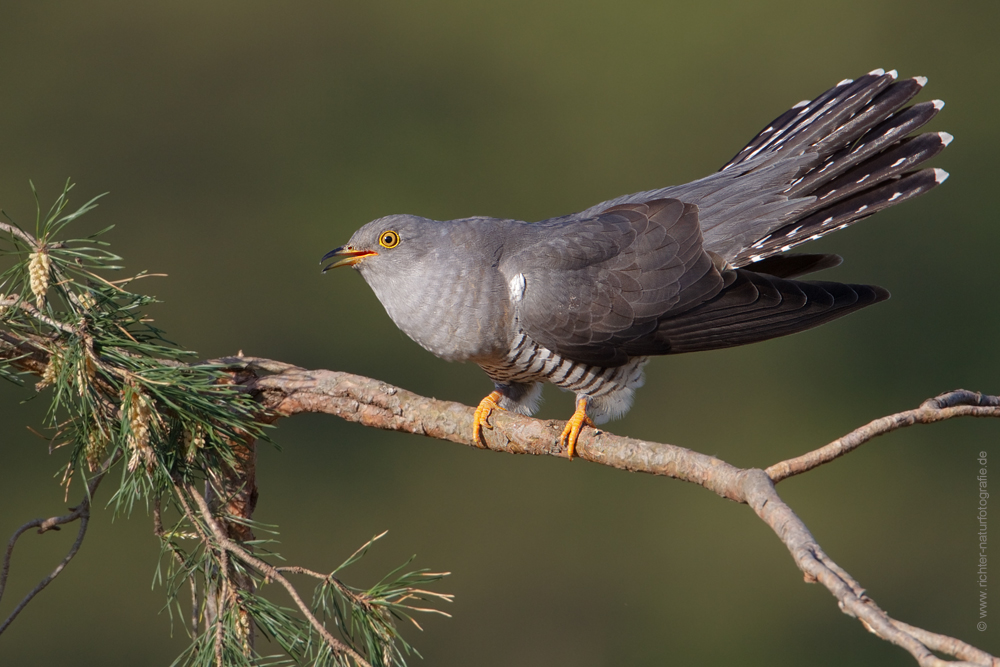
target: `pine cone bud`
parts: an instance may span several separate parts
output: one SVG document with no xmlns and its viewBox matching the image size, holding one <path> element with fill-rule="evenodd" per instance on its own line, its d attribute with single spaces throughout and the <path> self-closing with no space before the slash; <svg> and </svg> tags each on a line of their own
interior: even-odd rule
<svg viewBox="0 0 1000 667">
<path fill-rule="evenodd" d="M 45 388 L 54 384 L 59 374 L 61 361 L 58 354 L 54 351 L 50 353 L 49 361 L 43 373 L 41 380 L 35 384 L 36 391 L 40 391 Z"/>
<path fill-rule="evenodd" d="M 101 460 L 106 452 L 107 440 L 99 430 L 95 430 L 90 433 L 88 438 L 88 442 L 85 448 L 85 455 L 90 471 L 95 472 L 100 468 Z"/>
<path fill-rule="evenodd" d="M 46 293 L 49 285 L 49 281 L 51 265 L 51 258 L 47 252 L 43 249 L 38 251 L 31 253 L 29 257 L 29 279 L 30 287 L 36 299 L 36 306 L 40 309 L 44 306 Z"/>
<path fill-rule="evenodd" d="M 147 399 L 138 393 L 134 393 L 128 409 L 128 416 L 130 431 L 128 443 L 133 452 L 128 464 L 129 473 L 134 471 L 141 462 L 146 464 L 147 471 L 151 471 L 155 463 L 155 455 L 152 448 L 149 444 L 150 434 L 150 424 L 152 412 Z"/>
<path fill-rule="evenodd" d="M 252 648 L 250 643 L 251 629 L 249 614 L 243 609 L 239 609 L 239 621 L 237 627 L 237 633 L 242 646 L 243 652 L 246 657 L 252 656 Z"/>
<path fill-rule="evenodd" d="M 196 455 L 198 450 L 204 448 L 205 440 L 204 432 L 201 426 L 196 426 L 194 431 L 185 431 L 184 437 L 185 447 L 185 457 L 188 462 L 193 461 Z"/>
</svg>

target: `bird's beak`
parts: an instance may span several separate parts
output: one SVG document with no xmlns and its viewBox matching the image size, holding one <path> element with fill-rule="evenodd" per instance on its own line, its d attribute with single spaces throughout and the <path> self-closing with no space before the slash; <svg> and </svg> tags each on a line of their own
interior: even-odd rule
<svg viewBox="0 0 1000 667">
<path fill-rule="evenodd" d="M 321 258 L 321 263 L 332 258 L 337 258 L 337 260 L 322 269 L 324 273 L 331 269 L 343 266 L 352 266 L 366 257 L 379 254 L 377 252 L 369 250 L 355 250 L 350 247 L 345 245 L 335 249 L 329 252 Z"/>
</svg>

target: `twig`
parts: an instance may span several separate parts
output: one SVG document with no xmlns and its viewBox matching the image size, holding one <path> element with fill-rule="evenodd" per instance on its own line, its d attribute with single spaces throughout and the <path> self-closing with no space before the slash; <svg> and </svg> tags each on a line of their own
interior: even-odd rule
<svg viewBox="0 0 1000 667">
<path fill-rule="evenodd" d="M 227 552 L 231 553 L 245 563 L 253 567 L 270 579 L 278 582 L 286 589 L 300 611 L 335 654 L 349 656 L 361 667 L 372 667 L 367 661 L 349 646 L 331 635 L 324 625 L 315 617 L 309 608 L 303 601 L 295 588 L 275 567 L 252 555 L 229 537 L 215 519 L 204 497 L 190 484 L 184 488 L 197 505 L 203 520 L 215 538 L 215 544 Z"/>
<path fill-rule="evenodd" d="M 173 544 L 167 541 L 165 531 L 162 524 L 162 511 L 160 498 L 155 498 L 153 507 L 154 534 L 164 543 L 168 545 L 173 556 L 182 570 L 185 568 L 186 564 L 183 557 L 174 546 Z M 191 598 L 191 637 L 198 635 L 198 612 L 199 608 L 197 590 L 197 583 L 194 576 L 189 574 L 187 578 L 190 586 Z"/>
<path fill-rule="evenodd" d="M 300 574 L 333 584 L 343 595 L 351 600 L 356 604 L 363 605 L 367 607 L 371 607 L 371 599 L 368 595 L 358 594 L 331 573 L 326 575 L 300 566 L 281 566 L 274 569 L 279 572 L 288 572 L 294 574 Z M 407 587 L 407 594 L 399 598 L 396 603 L 400 604 L 410 598 L 420 599 L 422 595 L 449 602 L 454 601 L 454 595 Z M 452 616 L 448 613 L 438 609 L 415 607 L 411 605 L 403 605 L 404 607 L 412 610 L 438 614 L 448 617 Z M 439 576 L 444 576 L 452 573 L 435 573 Z M 419 629 L 420 627 L 414 619 L 409 618 Z"/>
<path fill-rule="evenodd" d="M 56 320 L 50 318 L 42 313 L 33 305 L 23 300 L 18 303 L 19 307 L 37 320 L 54 328 L 69 334 L 78 334 L 77 330 L 70 326 Z"/>
<path fill-rule="evenodd" d="M 37 248 L 40 245 L 35 237 L 25 232 L 15 225 L 0 221 L 0 231 L 8 233 L 22 240 L 29 246 L 33 248 Z"/>
<path fill-rule="evenodd" d="M 214 625 L 215 633 L 215 648 L 216 667 L 224 667 L 223 658 L 223 640 L 224 636 L 223 627 L 223 601 L 227 600 L 227 589 L 226 584 L 228 580 L 228 563 L 227 552 L 223 551 L 221 555 L 222 565 L 220 569 L 222 580 L 222 589 L 215 601 Z"/>
<path fill-rule="evenodd" d="M 29 529 L 38 527 L 38 535 L 57 528 L 58 526 L 80 520 L 80 525 L 77 537 L 69 551 L 52 572 L 40 581 L 21 601 L 10 614 L 0 627 L 1 635 L 31 600 L 54 580 L 75 556 L 83 541 L 89 524 L 91 499 L 98 486 L 112 464 L 117 460 L 117 456 L 113 456 L 104 463 L 100 472 L 89 481 L 84 498 L 69 514 L 42 519 L 35 519 L 24 524 L 13 534 L 8 543 L 0 575 L 0 598 L 2 598 L 6 585 L 13 551 L 19 537 Z"/>
<path fill-rule="evenodd" d="M 955 390 L 925 401 L 917 408 L 877 419 L 822 447 L 800 456 L 774 464 L 764 471 L 776 483 L 795 475 L 808 471 L 852 451 L 875 437 L 915 424 L 928 424 L 960 416 L 989 417 L 1000 417 L 1000 401 L 998 397 L 962 390 Z"/>
<path fill-rule="evenodd" d="M 826 555 L 803 522 L 778 495 L 770 478 L 762 470 L 748 470 L 744 489 L 747 495 L 745 501 L 776 533 L 789 550 L 799 569 L 805 573 L 807 582 L 820 582 L 834 595 L 840 608 L 844 613 L 857 618 L 870 632 L 908 651 L 921 667 L 951 667 L 994 666 L 1000 664 L 998 660 L 989 654 L 953 638 L 915 628 L 892 618 L 882 610 L 865 593 L 861 585 Z M 965 662 L 945 661 L 934 655 L 933 650 L 951 655 Z"/>
<path fill-rule="evenodd" d="M 287 572 L 295 574 L 303 574 L 323 581 L 330 579 L 336 580 L 336 578 L 331 575 L 321 573 L 299 566 L 282 566 L 274 568 L 278 572 Z"/>
<path fill-rule="evenodd" d="M 51 573 L 40 581 L 33 590 L 28 593 L 15 608 L 0 627 L 1 635 L 6 629 L 34 597 L 39 593 L 60 574 L 65 567 L 75 556 L 85 536 L 89 521 L 89 504 L 86 512 L 77 514 L 72 520 L 80 519 L 80 525 L 77 538 L 67 554 Z"/>
</svg>

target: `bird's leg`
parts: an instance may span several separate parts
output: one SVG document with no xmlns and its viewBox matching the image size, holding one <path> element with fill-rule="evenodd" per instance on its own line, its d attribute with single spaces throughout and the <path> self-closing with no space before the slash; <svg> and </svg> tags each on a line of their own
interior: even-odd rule
<svg viewBox="0 0 1000 667">
<path fill-rule="evenodd" d="M 578 397 L 576 403 L 576 409 L 573 415 L 567 423 L 560 437 L 560 445 L 567 447 L 568 458 L 571 460 L 574 456 L 578 438 L 584 424 L 592 427 L 596 426 L 587 415 L 586 410 L 588 403 L 588 397 Z"/>
<path fill-rule="evenodd" d="M 504 410 L 497 402 L 504 396 L 500 390 L 494 390 L 480 402 L 474 413 L 473 422 L 473 439 L 475 444 L 485 446 L 485 442 L 482 438 L 481 430 L 484 426 L 489 429 L 494 428 L 486 421 L 494 409 Z"/>
</svg>

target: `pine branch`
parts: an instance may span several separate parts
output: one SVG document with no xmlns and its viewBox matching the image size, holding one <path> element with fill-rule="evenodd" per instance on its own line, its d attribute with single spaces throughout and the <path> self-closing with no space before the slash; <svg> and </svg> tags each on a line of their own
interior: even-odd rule
<svg viewBox="0 0 1000 667">
<path fill-rule="evenodd" d="M 384 609 L 392 614 L 423 610 L 406 604 L 424 593 L 415 584 L 436 580 L 441 574 L 410 573 L 392 578 L 389 591 L 369 596 L 345 595 L 352 590 L 337 579 L 340 601 L 318 593 L 311 608 L 278 570 L 252 551 L 261 543 L 254 535 L 256 445 L 273 416 L 263 411 L 244 384 L 253 375 L 229 372 L 216 363 L 194 362 L 195 354 L 170 342 L 143 311 L 156 300 L 130 290 L 135 278 L 111 281 L 94 272 L 118 269 L 119 258 L 106 250 L 96 234 L 83 239 L 59 239 L 66 227 L 95 206 L 95 199 L 67 214 L 69 184 L 44 217 L 39 210 L 33 235 L 12 224 L 0 223 L 0 258 L 13 261 L 0 275 L 0 376 L 19 383 L 27 373 L 40 377 L 35 390 L 51 389 L 51 404 L 46 418 L 55 448 L 67 445 L 69 456 L 62 475 L 67 494 L 75 476 L 96 472 L 83 502 L 68 515 L 26 523 L 11 539 L 0 577 L 0 594 L 5 586 L 15 542 L 31 526 L 43 531 L 80 520 L 80 534 L 62 563 L 27 596 L 0 628 L 1 633 L 36 595 L 57 576 L 78 551 L 86 533 L 93 490 L 112 465 L 123 465 L 121 480 L 111 499 L 117 511 L 129 512 L 137 502 L 154 506 L 154 531 L 168 557 L 156 574 L 167 590 L 169 612 L 184 611 L 176 595 L 182 587 L 190 590 L 189 630 L 194 641 L 177 662 L 189 665 L 259 665 L 263 659 L 254 649 L 257 629 L 278 643 L 296 663 L 319 665 L 405 664 L 401 651 L 412 650 L 384 618 Z M 268 581 L 280 581 L 296 603 L 297 611 L 279 608 L 258 592 Z M 344 617 L 353 619 L 344 641 L 332 635 L 326 622 L 339 623 Z M 180 512 L 175 526 L 164 527 L 165 514 Z M 195 490 L 195 484 L 205 484 L 205 496 Z"/>
</svg>

